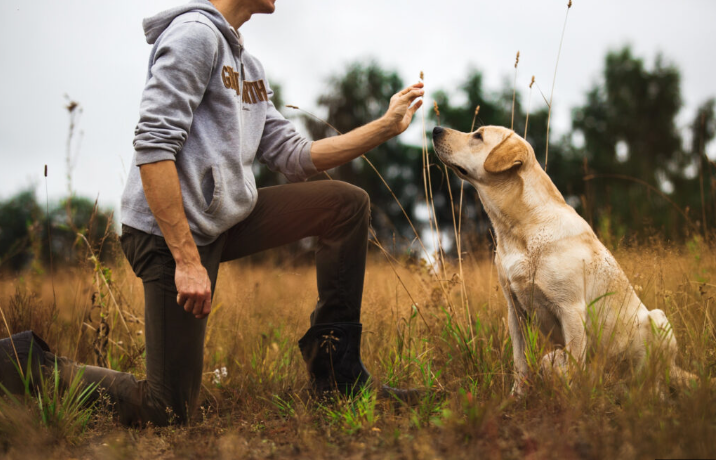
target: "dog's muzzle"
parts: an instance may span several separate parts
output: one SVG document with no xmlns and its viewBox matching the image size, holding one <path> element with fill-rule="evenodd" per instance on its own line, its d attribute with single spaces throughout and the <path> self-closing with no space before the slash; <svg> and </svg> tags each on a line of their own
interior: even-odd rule
<svg viewBox="0 0 716 460">
<path fill-rule="evenodd" d="M 444 136 L 447 131 L 443 128 L 438 126 L 434 128 L 432 133 L 435 152 L 441 161 L 466 178 L 469 175 L 466 169 L 450 161 L 450 159 L 452 152 L 450 145 L 444 142 Z"/>
<path fill-rule="evenodd" d="M 445 148 L 447 147 L 443 142 L 443 138 L 446 130 L 439 126 L 434 128 L 432 133 L 433 143 L 435 148 L 435 152 L 442 161 L 445 161 L 445 155 L 443 155 L 443 152 L 447 153 L 446 150 L 450 150 Z"/>
</svg>

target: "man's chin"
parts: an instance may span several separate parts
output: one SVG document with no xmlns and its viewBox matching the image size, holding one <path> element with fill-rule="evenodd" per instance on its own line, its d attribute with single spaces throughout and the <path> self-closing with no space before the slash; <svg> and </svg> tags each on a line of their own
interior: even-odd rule
<svg viewBox="0 0 716 460">
<path fill-rule="evenodd" d="M 276 11 L 275 10 L 275 1 L 273 0 L 267 0 L 266 3 L 266 8 L 260 13 L 267 14 L 271 14 Z"/>
</svg>

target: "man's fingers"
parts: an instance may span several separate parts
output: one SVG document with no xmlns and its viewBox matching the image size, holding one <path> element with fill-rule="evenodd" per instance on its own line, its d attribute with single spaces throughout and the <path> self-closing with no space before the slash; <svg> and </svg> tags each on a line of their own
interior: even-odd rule
<svg viewBox="0 0 716 460">
<path fill-rule="evenodd" d="M 405 88 L 398 93 L 396 93 L 400 96 L 402 96 L 406 94 L 412 90 L 417 88 L 421 88 L 425 85 L 422 81 L 417 83 L 409 86 Z"/>
<path fill-rule="evenodd" d="M 184 306 L 186 302 L 188 297 L 186 294 L 180 293 L 177 296 L 177 303 L 178 305 L 183 307 Z"/>
<path fill-rule="evenodd" d="M 401 99 L 408 100 L 406 101 L 411 101 L 415 99 L 424 95 L 424 90 L 420 89 L 412 89 L 412 90 L 408 92 L 401 96 Z"/>
<path fill-rule="evenodd" d="M 203 304 L 203 307 L 202 312 L 203 316 L 207 316 L 211 311 L 211 296 L 212 295 L 208 294 Z"/>
<path fill-rule="evenodd" d="M 197 295 L 195 299 L 194 300 L 192 313 L 196 316 L 197 315 L 201 315 L 204 308 L 205 297 L 202 295 Z"/>
<path fill-rule="evenodd" d="M 184 310 L 189 313 L 192 313 L 194 308 L 194 298 L 192 297 L 187 297 L 186 301 L 183 306 Z"/>
<path fill-rule="evenodd" d="M 408 114 L 411 118 L 422 105 L 423 103 L 423 99 L 419 100 L 408 109 Z"/>
</svg>

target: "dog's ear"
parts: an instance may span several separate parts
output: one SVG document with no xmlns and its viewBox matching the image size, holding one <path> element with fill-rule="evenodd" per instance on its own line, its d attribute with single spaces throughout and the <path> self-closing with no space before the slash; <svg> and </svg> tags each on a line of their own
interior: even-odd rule
<svg viewBox="0 0 716 460">
<path fill-rule="evenodd" d="M 511 133 L 490 152 L 487 157 L 484 164 L 484 169 L 489 173 L 501 173 L 520 165 L 524 164 L 527 159 L 528 151 L 526 145 L 516 136 Z"/>
</svg>

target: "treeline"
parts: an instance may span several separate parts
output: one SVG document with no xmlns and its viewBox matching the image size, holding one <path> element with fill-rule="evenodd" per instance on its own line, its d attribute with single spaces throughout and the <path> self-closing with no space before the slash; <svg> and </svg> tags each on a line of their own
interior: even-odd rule
<svg viewBox="0 0 716 460">
<path fill-rule="evenodd" d="M 687 127 L 677 125 L 677 115 L 682 107 L 679 70 L 659 55 L 650 66 L 627 47 L 607 54 L 601 77 L 585 95 L 583 104 L 571 110 L 571 128 L 567 134 L 550 138 L 547 171 L 567 200 L 593 227 L 609 246 L 621 240 L 659 235 L 675 241 L 697 235 L 709 238 L 716 227 L 716 165 L 706 157 L 706 146 L 716 137 L 715 99 L 703 101 Z M 471 185 L 464 185 L 430 153 L 428 169 L 424 168 L 421 145 L 408 145 L 395 138 L 365 155 L 390 186 L 390 191 L 368 163 L 360 159 L 327 172 L 333 178 L 357 184 L 368 191 L 373 203 L 372 225 L 386 249 L 405 249 L 416 239 L 408 217 L 422 237 L 428 226 L 423 173 L 429 174 L 435 211 L 444 237 L 449 241 L 453 233 L 453 210 L 461 217 L 462 238 L 466 250 L 490 244 L 489 222 Z M 0 269 L 18 270 L 34 264 L 38 270 L 52 259 L 59 265 L 83 260 L 75 250 L 85 242 L 76 235 L 86 234 L 97 252 L 106 257 L 109 230 L 110 211 L 99 211 L 91 199 L 76 197 L 54 204 L 48 213 L 29 190 L 0 203 Z M 548 106 L 538 87 L 518 88 L 513 110 L 513 86 L 509 80 L 499 89 L 484 88 L 482 71 L 475 69 L 468 73 L 456 92 L 438 91 L 432 94 L 438 110 L 426 107 L 428 148 L 433 152 L 429 133 L 435 124 L 466 131 L 484 124 L 511 126 L 531 143 L 540 162 L 544 165 L 547 139 Z M 298 109 L 286 107 L 277 84 L 273 102 L 289 117 L 304 125 L 314 140 L 346 132 L 381 116 L 386 111 L 390 97 L 406 85 L 395 71 L 371 62 L 356 62 L 328 80 L 325 93 L 316 100 L 326 117 L 326 123 Z M 255 171 L 259 187 L 285 183 L 284 177 L 256 164 Z M 324 174 L 312 180 L 326 180 Z"/>
<path fill-rule="evenodd" d="M 558 138 L 551 136 L 547 172 L 570 204 L 610 243 L 624 239 L 659 235 L 676 240 L 695 235 L 708 236 L 716 227 L 716 165 L 706 157 L 705 150 L 716 134 L 713 98 L 702 102 L 687 128 L 677 126 L 677 115 L 682 107 L 679 70 L 659 55 L 651 66 L 626 47 L 606 54 L 602 76 L 585 95 L 584 104 L 571 110 L 572 126 L 568 133 Z M 545 162 L 548 107 L 536 84 L 532 89 L 518 88 L 513 111 L 513 86 L 510 80 L 497 90 L 484 88 L 482 72 L 476 69 L 468 73 L 457 92 L 441 91 L 432 94 L 437 104 L 437 111 L 426 107 L 430 121 L 427 126 L 428 146 L 433 151 L 429 133 L 435 124 L 464 131 L 471 131 L 476 107 L 480 107 L 474 130 L 482 124 L 510 126 L 514 119 L 514 130 L 528 139 L 543 167 Z M 335 129 L 346 132 L 380 116 L 386 109 L 390 96 L 405 85 L 395 71 L 382 68 L 375 63 L 355 63 L 329 81 L 326 93 L 318 99 L 318 105 L 325 110 L 327 124 L 309 115 L 300 115 L 314 139 L 335 135 Z M 424 228 L 425 203 L 421 146 L 406 145 L 396 138 L 366 155 L 383 175 L 413 221 Z M 380 179 L 365 161 L 357 160 L 329 172 L 331 177 L 358 184 L 369 192 L 373 202 L 373 226 L 388 242 L 394 234 L 410 242 L 415 236 L 402 211 Z M 446 236 L 452 235 L 453 222 L 452 209 L 458 210 L 461 186 L 459 178 L 445 169 L 431 152 L 430 176 L 437 219 Z M 488 242 L 489 223 L 474 189 L 466 184 L 463 199 L 463 237 L 479 237 Z M 260 177 L 262 184 L 281 183 L 281 178 L 264 170 Z M 526 105 L 532 108 L 526 129 Z"/>
<path fill-rule="evenodd" d="M 55 203 L 39 203 L 33 190 L 25 190 L 0 203 L 0 270 L 20 271 L 29 267 L 40 273 L 52 265 L 59 267 L 87 262 L 88 257 L 93 254 L 106 261 L 116 244 L 117 240 L 112 223 L 112 212 L 100 209 L 94 201 L 81 197 L 74 197 Z"/>
</svg>

